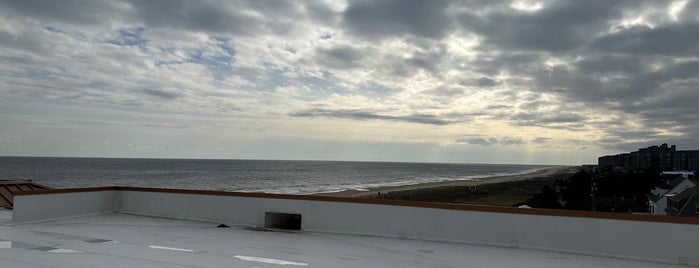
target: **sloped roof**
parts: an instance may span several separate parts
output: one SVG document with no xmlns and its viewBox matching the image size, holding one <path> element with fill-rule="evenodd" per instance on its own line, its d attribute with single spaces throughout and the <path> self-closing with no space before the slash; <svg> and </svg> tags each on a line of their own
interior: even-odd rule
<svg viewBox="0 0 699 268">
<path fill-rule="evenodd" d="M 697 194 L 699 194 L 699 186 L 694 186 L 696 187 L 689 188 L 684 191 L 673 196 L 668 198 L 674 201 L 680 201 L 687 198 Z"/>
<path fill-rule="evenodd" d="M 656 185 L 656 188 L 668 190 L 670 190 L 682 182 L 685 178 L 679 175 L 671 175 L 673 176 L 671 180 L 669 182 Z M 671 176 L 666 176 L 669 177 Z"/>
<path fill-rule="evenodd" d="M 19 192 L 30 191 L 42 189 L 49 189 L 50 187 L 35 183 L 30 180 L 0 180 L 0 207 L 11 209 L 13 208 L 13 201 L 14 193 Z"/>
<path fill-rule="evenodd" d="M 677 175 L 669 184 L 670 190 L 678 185 L 687 178 L 685 178 L 681 176 Z"/>
<path fill-rule="evenodd" d="M 694 208 L 688 208 L 688 205 L 693 202 L 692 200 L 699 197 L 699 186 L 694 186 L 696 187 L 689 188 L 682 192 L 673 196 L 667 198 L 676 202 L 681 202 L 681 208 L 677 208 L 669 206 L 665 209 L 666 213 L 671 216 L 683 216 L 694 215 L 694 211 L 688 211 L 691 209 L 696 209 Z"/>
<path fill-rule="evenodd" d="M 661 189 L 665 189 L 670 190 L 682 183 L 685 180 L 689 180 L 689 178 L 686 178 L 680 175 L 675 175 L 670 182 L 656 186 Z M 691 179 L 690 182 L 693 182 Z"/>
</svg>

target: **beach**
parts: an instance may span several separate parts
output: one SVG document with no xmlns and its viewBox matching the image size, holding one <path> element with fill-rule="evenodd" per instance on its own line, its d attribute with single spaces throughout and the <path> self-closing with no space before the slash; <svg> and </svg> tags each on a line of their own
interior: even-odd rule
<svg viewBox="0 0 699 268">
<path fill-rule="evenodd" d="M 341 197 L 348 197 L 367 198 L 393 196 L 404 194 L 431 192 L 444 192 L 465 187 L 472 188 L 488 184 L 495 184 L 513 182 L 520 182 L 530 180 L 537 178 L 543 178 L 556 177 L 560 175 L 572 174 L 578 171 L 580 167 L 574 166 L 563 166 L 561 167 L 555 167 L 537 170 L 530 173 L 510 175 L 486 177 L 468 180 L 462 180 L 435 182 L 408 185 L 384 187 L 372 188 L 365 190 L 349 190 L 331 193 L 321 193 L 315 195 Z"/>
</svg>

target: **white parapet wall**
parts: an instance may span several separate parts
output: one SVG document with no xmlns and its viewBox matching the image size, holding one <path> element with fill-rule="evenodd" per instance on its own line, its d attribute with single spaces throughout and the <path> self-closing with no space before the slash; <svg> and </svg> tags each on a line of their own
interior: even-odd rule
<svg viewBox="0 0 699 268">
<path fill-rule="evenodd" d="M 264 227 L 267 213 L 280 213 L 301 215 L 301 231 L 367 235 L 436 241 L 442 241 L 549 250 L 671 263 L 699 265 L 699 257 L 696 253 L 699 246 L 699 220 L 673 220 L 668 217 L 599 213 L 585 213 L 562 211 L 468 206 L 373 200 L 251 194 L 114 187 L 113 191 L 87 192 L 32 195 L 24 195 L 15 201 L 15 215 L 23 219 L 34 220 L 100 213 L 120 212 L 124 213 L 260 227 Z M 90 203 L 71 212 L 67 205 L 77 203 Z M 54 203 L 45 207 L 46 202 Z"/>
<path fill-rule="evenodd" d="M 14 197 L 13 222 L 29 222 L 60 219 L 65 218 L 113 213 L 118 211 L 118 206 L 120 203 L 118 199 L 119 191 L 108 188 L 94 188 L 94 189 L 69 192 L 57 192 L 49 190 L 42 190 L 36 191 L 46 193 L 44 194 L 33 194 L 27 195 L 17 193 Z"/>
</svg>

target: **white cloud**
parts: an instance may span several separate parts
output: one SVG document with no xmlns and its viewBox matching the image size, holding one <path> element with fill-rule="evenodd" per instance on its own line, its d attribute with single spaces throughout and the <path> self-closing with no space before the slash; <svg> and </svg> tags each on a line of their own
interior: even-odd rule
<svg viewBox="0 0 699 268">
<path fill-rule="evenodd" d="M 229 141 L 298 139 L 366 143 L 391 143 L 419 147 L 430 145 L 458 150 L 469 144 L 485 144 L 535 154 L 538 149 L 541 161 L 527 156 L 527 162 L 542 162 L 556 148 L 579 148 L 580 140 L 597 141 L 585 143 L 586 150 L 603 153 L 612 141 L 646 142 L 679 140 L 698 146 L 696 128 L 682 126 L 683 122 L 696 122 L 696 105 L 690 101 L 699 78 L 696 74 L 699 29 L 689 14 L 698 6 L 690 1 L 678 1 L 666 6 L 656 2 L 573 3 L 560 1 L 528 1 L 469 3 L 381 1 L 244 2 L 239 3 L 171 1 L 161 6 L 154 2 L 100 1 L 31 5 L 19 0 L 0 4 L 0 93 L 5 98 L 0 119 L 19 128 L 0 131 L 4 154 L 61 154 L 58 148 L 78 146 L 66 139 L 54 138 L 43 121 L 66 122 L 81 116 L 102 124 L 101 129 L 122 129 L 98 134 L 112 138 L 81 144 L 86 149 L 65 152 L 108 155 L 103 145 L 113 139 L 167 157 L 183 139 L 167 134 L 168 142 L 154 133 L 174 131 L 169 126 L 186 126 L 176 132 L 195 137 L 208 148 L 237 148 Z M 89 124 L 69 124 L 75 128 L 51 126 L 55 135 L 78 136 L 97 131 Z M 10 137 L 23 136 L 28 131 L 45 146 L 12 147 Z M 59 107 L 50 116 L 30 112 L 38 106 Z M 280 155 L 303 158 L 303 152 L 286 152 Z M 580 160 L 573 152 L 561 162 Z M 16 116 L 30 116 L 35 119 L 24 122 Z M 226 151 L 215 150 L 218 157 Z M 390 160 L 402 160 L 394 154 Z"/>
</svg>

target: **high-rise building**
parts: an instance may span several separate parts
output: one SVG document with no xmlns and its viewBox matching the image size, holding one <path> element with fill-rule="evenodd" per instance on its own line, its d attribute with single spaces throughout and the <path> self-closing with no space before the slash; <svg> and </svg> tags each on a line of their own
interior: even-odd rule
<svg viewBox="0 0 699 268">
<path fill-rule="evenodd" d="M 652 146 L 645 148 L 641 148 L 637 151 L 614 155 L 603 156 L 598 159 L 599 168 L 612 167 L 618 167 L 627 170 L 644 170 L 650 168 L 660 168 L 666 170 L 699 170 L 699 150 L 689 150 L 677 151 L 675 145 L 669 146 L 665 143 L 659 146 Z"/>
</svg>

